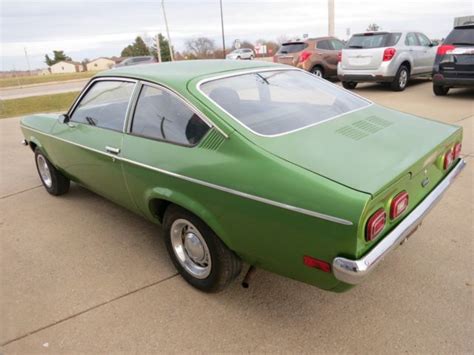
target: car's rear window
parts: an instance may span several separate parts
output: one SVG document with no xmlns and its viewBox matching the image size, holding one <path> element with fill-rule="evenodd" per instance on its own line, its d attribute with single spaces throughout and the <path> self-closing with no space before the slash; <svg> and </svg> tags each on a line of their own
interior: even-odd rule
<svg viewBox="0 0 474 355">
<path fill-rule="evenodd" d="M 301 71 L 293 70 L 274 71 L 273 70 L 238 75 L 214 80 L 203 83 L 200 88 L 207 96 L 244 126 L 258 134 L 268 136 L 279 135 L 304 128 L 369 105 L 369 102 L 313 75 Z"/>
<path fill-rule="evenodd" d="M 365 33 L 363 34 L 357 34 L 352 36 L 348 42 L 345 48 L 377 48 L 384 47 L 393 46 L 397 43 L 401 36 L 401 33 Z"/>
<path fill-rule="evenodd" d="M 453 29 L 449 35 L 447 37 L 444 42 L 444 44 L 461 45 L 474 45 L 474 26 L 468 26 L 464 27 L 461 27 Z"/>
<path fill-rule="evenodd" d="M 304 49 L 308 46 L 308 44 L 303 42 L 296 42 L 292 43 L 286 43 L 282 44 L 277 53 L 279 54 L 292 53 L 298 52 L 303 50 Z"/>
</svg>

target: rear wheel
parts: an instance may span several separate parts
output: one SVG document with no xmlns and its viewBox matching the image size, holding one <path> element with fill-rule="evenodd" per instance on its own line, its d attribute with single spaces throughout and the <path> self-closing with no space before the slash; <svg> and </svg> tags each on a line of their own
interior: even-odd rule
<svg viewBox="0 0 474 355">
<path fill-rule="evenodd" d="M 447 95 L 448 91 L 449 91 L 449 87 L 447 87 L 440 85 L 434 85 L 433 83 L 433 91 L 436 96 L 443 96 Z"/>
<path fill-rule="evenodd" d="M 402 91 L 406 88 L 409 78 L 409 70 L 407 66 L 405 65 L 401 65 L 397 72 L 397 73 L 394 79 L 391 84 L 391 89 L 394 91 Z"/>
<path fill-rule="evenodd" d="M 355 89 L 356 85 L 357 87 L 357 82 L 353 82 L 343 81 L 342 84 L 344 88 L 350 90 Z"/>
<path fill-rule="evenodd" d="M 200 219 L 186 210 L 174 205 L 170 205 L 166 211 L 163 222 L 166 247 L 174 265 L 184 279 L 195 288 L 205 292 L 217 292 L 223 290 L 233 280 L 239 275 L 241 268 L 241 261 L 232 251 L 228 249 L 212 230 Z"/>
<path fill-rule="evenodd" d="M 312 68 L 311 73 L 318 77 L 322 78 L 324 77 L 324 73 L 323 69 L 319 66 L 314 66 L 316 67 Z"/>
<path fill-rule="evenodd" d="M 39 148 L 35 148 L 35 160 L 38 173 L 43 184 L 48 193 L 57 196 L 67 193 L 69 189 L 70 185 L 70 180 L 67 178 L 52 165 Z"/>
</svg>

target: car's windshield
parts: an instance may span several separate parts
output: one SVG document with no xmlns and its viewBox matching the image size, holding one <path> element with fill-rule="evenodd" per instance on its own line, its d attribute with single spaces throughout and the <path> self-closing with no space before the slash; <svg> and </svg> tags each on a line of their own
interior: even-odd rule
<svg viewBox="0 0 474 355">
<path fill-rule="evenodd" d="M 203 83 L 200 87 L 205 94 L 242 124 L 252 131 L 262 135 L 269 136 L 283 134 L 316 124 L 356 109 L 368 106 L 369 102 L 312 75 L 298 70 L 275 70 L 243 74 L 214 80 Z"/>
<path fill-rule="evenodd" d="M 384 47 L 393 46 L 397 43 L 401 36 L 401 33 L 365 33 L 363 34 L 359 34 L 353 35 L 347 43 L 346 48 L 377 48 Z"/>
</svg>

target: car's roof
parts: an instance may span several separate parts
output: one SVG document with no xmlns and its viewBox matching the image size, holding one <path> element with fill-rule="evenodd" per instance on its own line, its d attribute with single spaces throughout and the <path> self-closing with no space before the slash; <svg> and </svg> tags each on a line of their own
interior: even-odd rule
<svg viewBox="0 0 474 355">
<path fill-rule="evenodd" d="M 190 60 L 186 61 L 178 61 L 153 64 L 148 64 L 116 68 L 97 74 L 96 77 L 110 76 L 114 76 L 134 78 L 164 84 L 176 89 L 180 87 L 186 86 L 189 81 L 196 78 L 201 78 L 211 77 L 223 72 L 249 70 L 253 69 L 273 67 L 277 68 L 282 66 L 271 62 L 259 61 L 256 60 L 247 62 L 241 61 L 217 60 Z"/>
</svg>

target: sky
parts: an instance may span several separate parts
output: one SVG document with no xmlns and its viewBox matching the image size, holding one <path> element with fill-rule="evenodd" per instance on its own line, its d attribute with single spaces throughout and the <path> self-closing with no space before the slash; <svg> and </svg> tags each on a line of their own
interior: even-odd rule
<svg viewBox="0 0 474 355">
<path fill-rule="evenodd" d="M 31 69 L 46 67 L 43 56 L 55 50 L 63 50 L 74 60 L 81 61 L 85 58 L 92 59 L 102 56 L 119 56 L 122 49 L 133 41 L 137 34 L 150 38 L 159 32 L 166 33 L 160 0 L 0 0 L 0 19 L 1 57 L 0 70 L 27 69 L 29 62 Z M 364 31 L 370 23 L 376 23 L 384 30 L 415 30 L 423 32 L 431 38 L 444 38 L 452 28 L 454 17 L 474 14 L 474 0 L 335 0 L 335 24 L 337 37 L 346 39 L 348 28 L 353 33 Z M 261 38 L 275 40 L 280 37 L 300 37 L 304 34 L 314 37 L 327 34 L 327 0 L 222 0 L 225 30 L 226 47 L 231 47 L 235 39 L 254 41 Z M 164 0 L 172 43 L 176 50 L 184 50 L 186 40 L 203 36 L 213 39 L 217 46 L 221 46 L 221 34 L 219 0 Z M 25 57 L 25 48 L 29 59 Z"/>
</svg>

